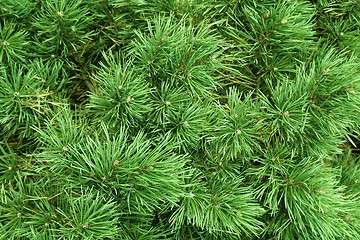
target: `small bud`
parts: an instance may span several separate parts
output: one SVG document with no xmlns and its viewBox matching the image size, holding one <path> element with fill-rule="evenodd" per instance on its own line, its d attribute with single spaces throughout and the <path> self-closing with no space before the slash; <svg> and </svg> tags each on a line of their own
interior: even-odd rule
<svg viewBox="0 0 360 240">
<path fill-rule="evenodd" d="M 105 177 L 107 176 L 105 176 L 100 179 L 104 182 L 105 182 L 107 178 Z"/>
<path fill-rule="evenodd" d="M 21 94 L 19 92 L 14 92 L 14 97 L 17 97 Z"/>
<path fill-rule="evenodd" d="M 236 211 L 236 215 L 240 217 L 242 217 L 243 216 L 241 212 L 240 211 Z"/>
<path fill-rule="evenodd" d="M 61 149 L 65 152 L 69 151 L 68 150 L 68 147 L 66 146 L 65 146 Z"/>
<path fill-rule="evenodd" d="M 57 16 L 63 17 L 64 16 L 64 12 L 61 11 L 57 13 L 59 15 Z"/>
<path fill-rule="evenodd" d="M 171 104 L 171 102 L 167 101 L 166 101 L 163 103 L 167 106 L 170 106 Z"/>
<path fill-rule="evenodd" d="M 120 162 L 120 160 L 116 160 L 113 164 L 112 167 L 115 168 Z"/>
<path fill-rule="evenodd" d="M 288 117 L 289 116 L 289 112 L 287 111 L 286 110 L 283 114 L 284 117 Z"/>
<path fill-rule="evenodd" d="M 49 223 L 45 223 L 44 225 L 47 229 L 49 227 Z"/>
<path fill-rule="evenodd" d="M 192 78 L 192 73 L 189 73 L 188 76 L 188 78 Z"/>
<path fill-rule="evenodd" d="M 284 24 L 288 22 L 288 20 L 287 19 L 283 19 L 281 22 L 281 24 Z"/>
<path fill-rule="evenodd" d="M 86 229 L 90 227 L 90 225 L 87 221 L 82 227 L 84 229 Z"/>
<path fill-rule="evenodd" d="M 51 58 L 55 58 L 55 55 L 53 54 L 51 54 Z"/>
<path fill-rule="evenodd" d="M 344 36 L 344 33 L 342 32 L 341 31 L 340 36 Z"/>
<path fill-rule="evenodd" d="M 350 214 L 346 215 L 348 216 L 345 216 L 344 220 L 346 221 L 344 222 L 348 222 L 347 223 L 351 221 L 351 218 L 354 217 Z"/>
<path fill-rule="evenodd" d="M 194 198 L 195 195 L 191 192 L 189 192 L 189 196 L 192 198 Z"/>
<path fill-rule="evenodd" d="M 330 70 L 330 68 L 326 68 L 322 71 L 325 73 L 328 73 Z"/>
<path fill-rule="evenodd" d="M 165 34 L 162 38 L 162 40 L 166 40 L 170 37 L 169 36 Z"/>
<path fill-rule="evenodd" d="M 266 11 L 264 15 L 264 18 L 268 18 L 270 15 L 270 11 Z"/>
<path fill-rule="evenodd" d="M 5 41 L 3 41 L 3 46 L 9 46 L 11 44 L 9 42 Z"/>
<path fill-rule="evenodd" d="M 149 65 L 153 62 L 149 60 L 147 62 L 148 66 Z"/>
<path fill-rule="evenodd" d="M 120 86 L 119 84 L 118 89 L 121 90 L 123 86 L 121 84 Z"/>
<path fill-rule="evenodd" d="M 17 217 L 19 217 L 19 218 L 23 215 L 20 213 L 21 212 L 17 213 Z"/>
<path fill-rule="evenodd" d="M 217 57 L 220 55 L 217 54 L 215 54 L 211 57 L 212 61 L 217 62 Z"/>
<path fill-rule="evenodd" d="M 134 100 L 134 98 L 129 97 L 126 99 L 126 103 L 127 101 L 128 103 Z"/>
<path fill-rule="evenodd" d="M 356 94 L 355 88 L 353 87 L 352 87 L 348 89 L 348 92 L 352 94 Z"/>
<path fill-rule="evenodd" d="M 241 135 L 242 134 L 241 130 L 238 129 L 235 131 L 237 135 Z"/>
<path fill-rule="evenodd" d="M 185 127 L 189 127 L 189 125 L 187 121 L 184 121 L 183 124 Z"/>
<path fill-rule="evenodd" d="M 238 114 L 235 114 L 234 117 L 237 118 L 238 118 Z"/>
<path fill-rule="evenodd" d="M 10 165 L 8 168 L 9 172 L 10 171 L 13 169 Z"/>
<path fill-rule="evenodd" d="M 153 166 L 149 166 L 148 169 L 150 170 L 154 170 L 154 167 Z"/>
<path fill-rule="evenodd" d="M 279 69 L 276 67 L 274 67 L 273 70 L 276 71 Z"/>
<path fill-rule="evenodd" d="M 323 190 L 317 190 L 318 193 L 326 195 L 324 194 L 328 194 L 328 192 Z"/>
</svg>

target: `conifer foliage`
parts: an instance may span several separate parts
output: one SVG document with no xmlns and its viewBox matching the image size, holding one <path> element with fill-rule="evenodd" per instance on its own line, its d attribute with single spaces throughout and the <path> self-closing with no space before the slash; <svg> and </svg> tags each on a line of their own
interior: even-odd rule
<svg viewBox="0 0 360 240">
<path fill-rule="evenodd" d="M 43 1 L 39 0 L 0 0 L 0 239 L 129 239 L 323 239 L 360 239 L 360 59 L 360 2 L 356 0 L 271 0 L 267 1 L 245 0 L 66 0 Z"/>
</svg>

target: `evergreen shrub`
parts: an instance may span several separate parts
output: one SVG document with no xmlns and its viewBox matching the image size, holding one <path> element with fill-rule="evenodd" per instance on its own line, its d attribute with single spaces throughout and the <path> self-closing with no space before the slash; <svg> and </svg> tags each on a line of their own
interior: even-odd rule
<svg viewBox="0 0 360 240">
<path fill-rule="evenodd" d="M 360 21 L 360 0 L 63 0 L 0 0 L 0 240 L 33 239 L 37 240 L 66 239 L 142 239 L 230 239 L 329 240 L 360 239 Z"/>
</svg>

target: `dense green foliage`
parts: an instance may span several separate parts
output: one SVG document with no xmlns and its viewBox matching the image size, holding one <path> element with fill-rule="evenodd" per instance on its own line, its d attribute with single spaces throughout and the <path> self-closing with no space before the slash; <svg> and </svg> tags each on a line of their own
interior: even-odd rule
<svg viewBox="0 0 360 240">
<path fill-rule="evenodd" d="M 245 0 L 0 0 L 0 239 L 144 239 L 318 239 L 327 240 L 360 239 L 360 60 L 360 0 L 269 0 L 265 1 Z"/>
</svg>

